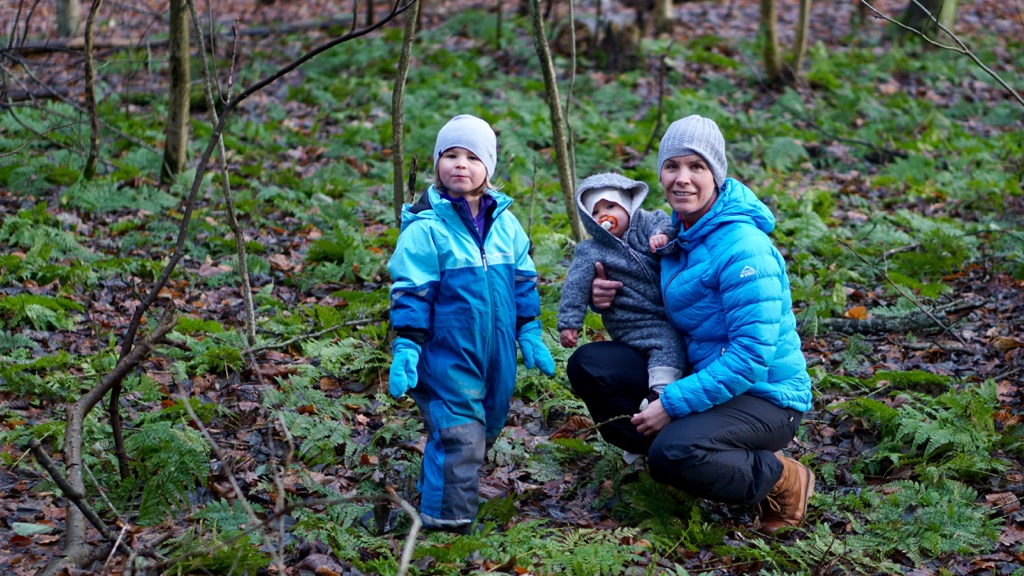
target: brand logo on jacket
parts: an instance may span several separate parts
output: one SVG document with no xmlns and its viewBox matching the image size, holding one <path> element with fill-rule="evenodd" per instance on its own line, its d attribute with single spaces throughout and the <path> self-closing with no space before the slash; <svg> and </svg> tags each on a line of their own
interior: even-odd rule
<svg viewBox="0 0 1024 576">
<path fill-rule="evenodd" d="M 756 271 L 753 267 L 749 266 L 745 266 L 740 273 L 740 278 L 744 278 L 750 276 L 756 275 Z"/>
</svg>

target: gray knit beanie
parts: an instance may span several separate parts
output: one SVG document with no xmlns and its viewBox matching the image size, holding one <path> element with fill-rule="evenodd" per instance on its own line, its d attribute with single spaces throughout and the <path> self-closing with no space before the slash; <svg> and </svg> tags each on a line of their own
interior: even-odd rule
<svg viewBox="0 0 1024 576">
<path fill-rule="evenodd" d="M 712 173 L 716 186 L 721 187 L 726 176 L 727 164 L 724 138 L 718 126 L 713 120 L 697 115 L 691 115 L 674 122 L 669 126 L 660 142 L 658 157 L 658 170 L 659 174 L 665 161 L 670 158 L 692 154 L 697 154 L 707 163 Z"/>
<path fill-rule="evenodd" d="M 441 155 L 450 148 L 457 147 L 465 148 L 480 158 L 487 170 L 487 177 L 493 177 L 496 163 L 496 135 L 488 123 L 480 118 L 466 114 L 454 117 L 442 127 L 437 136 L 434 152 L 434 168 L 436 173 L 437 163 Z"/>
</svg>

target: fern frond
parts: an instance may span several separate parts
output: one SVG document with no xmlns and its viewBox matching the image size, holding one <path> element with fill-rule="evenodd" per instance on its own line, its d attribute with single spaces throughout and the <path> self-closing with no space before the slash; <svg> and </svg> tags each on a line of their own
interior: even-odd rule
<svg viewBox="0 0 1024 576">
<path fill-rule="evenodd" d="M 126 450 L 133 455 L 136 470 L 135 479 L 122 488 L 132 490 L 141 489 L 141 500 L 139 504 L 139 524 L 150 525 L 161 522 L 169 516 L 187 510 L 190 506 L 188 495 L 208 475 L 209 447 L 198 432 L 194 429 L 164 421 L 146 425 L 125 437 Z"/>
</svg>

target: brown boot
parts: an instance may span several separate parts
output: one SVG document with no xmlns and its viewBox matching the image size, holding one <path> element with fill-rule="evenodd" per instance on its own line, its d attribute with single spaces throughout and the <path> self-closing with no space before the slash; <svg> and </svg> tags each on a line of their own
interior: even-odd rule
<svg viewBox="0 0 1024 576">
<path fill-rule="evenodd" d="M 815 479 L 812 471 L 796 460 L 776 454 L 783 466 L 782 476 L 766 498 L 765 503 L 767 510 L 762 521 L 761 530 L 770 534 L 785 526 L 795 527 L 801 524 L 805 516 L 808 502 L 813 493 Z"/>
</svg>

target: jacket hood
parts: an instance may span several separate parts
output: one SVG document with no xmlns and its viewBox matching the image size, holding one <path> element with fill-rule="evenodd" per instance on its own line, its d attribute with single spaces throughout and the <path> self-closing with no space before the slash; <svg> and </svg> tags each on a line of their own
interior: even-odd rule
<svg viewBox="0 0 1024 576">
<path fill-rule="evenodd" d="M 707 236 L 720 226 L 731 223 L 744 222 L 752 224 L 765 233 L 770 234 L 775 228 L 776 220 L 769 208 L 759 200 L 750 188 L 733 178 L 726 178 L 719 192 L 719 196 L 709 211 L 688 229 L 680 228 L 677 240 L 684 244 Z M 674 224 L 680 223 L 678 216 L 674 211 L 671 218 Z"/>
<path fill-rule="evenodd" d="M 603 188 L 615 188 L 621 190 L 624 195 L 630 199 L 630 204 L 624 207 L 632 220 L 636 211 L 640 209 L 649 191 L 647 184 L 615 173 L 603 173 L 589 176 L 581 182 L 575 193 L 575 202 L 585 230 L 594 238 L 601 238 L 603 234 L 612 237 L 611 233 L 603 229 L 591 215 L 582 202 L 582 197 L 586 192 Z"/>
</svg>

